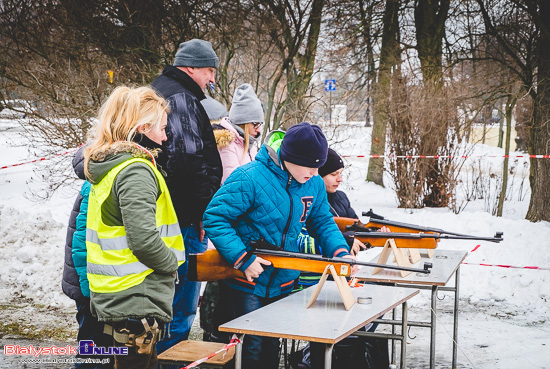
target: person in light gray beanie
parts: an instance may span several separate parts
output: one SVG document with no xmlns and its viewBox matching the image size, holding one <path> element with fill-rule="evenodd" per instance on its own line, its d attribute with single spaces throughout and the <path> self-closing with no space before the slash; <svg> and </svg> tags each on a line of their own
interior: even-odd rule
<svg viewBox="0 0 550 369">
<path fill-rule="evenodd" d="M 202 104 L 211 122 L 214 121 L 218 121 L 223 118 L 228 116 L 228 112 L 225 106 L 218 101 L 208 95 L 204 100 L 201 100 L 201 104 Z"/>
<path fill-rule="evenodd" d="M 194 67 L 212 67 L 217 69 L 219 64 L 219 60 L 213 49 L 212 44 L 208 41 L 197 39 L 192 39 L 192 40 L 181 43 L 175 56 L 173 66 Z"/>
<path fill-rule="evenodd" d="M 238 125 L 249 123 L 264 123 L 264 113 L 261 102 L 256 95 L 253 88 L 250 84 L 246 83 L 237 87 L 234 93 L 232 104 L 229 113 L 229 118 L 232 123 Z"/>
<path fill-rule="evenodd" d="M 231 107 L 229 113 L 229 118 L 221 119 L 218 124 L 213 124 L 214 134 L 222 162 L 223 168 L 222 184 L 234 169 L 253 160 L 257 152 L 257 143 L 261 135 L 261 127 L 264 122 L 264 114 L 261 102 L 256 95 L 253 88 L 250 84 L 246 83 L 237 87 L 234 93 Z"/>
</svg>

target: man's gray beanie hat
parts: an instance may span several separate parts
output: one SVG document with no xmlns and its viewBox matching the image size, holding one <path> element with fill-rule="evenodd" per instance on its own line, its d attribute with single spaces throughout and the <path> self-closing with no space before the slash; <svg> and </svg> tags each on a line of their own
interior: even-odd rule
<svg viewBox="0 0 550 369">
<path fill-rule="evenodd" d="M 192 40 L 181 43 L 175 56 L 174 62 L 173 66 L 196 67 L 209 67 L 218 68 L 219 62 L 218 58 L 214 51 L 210 42 L 198 39 L 192 39 Z"/>
<path fill-rule="evenodd" d="M 229 118 L 232 124 L 237 124 L 254 123 L 259 122 L 264 123 L 264 113 L 261 102 L 256 95 L 253 88 L 250 84 L 246 83 L 239 86 L 235 91 L 229 113 Z"/>
<path fill-rule="evenodd" d="M 206 111 L 210 121 L 216 121 L 229 115 L 225 106 L 216 100 L 209 96 L 206 96 L 206 99 L 201 100 L 201 103 Z"/>
</svg>

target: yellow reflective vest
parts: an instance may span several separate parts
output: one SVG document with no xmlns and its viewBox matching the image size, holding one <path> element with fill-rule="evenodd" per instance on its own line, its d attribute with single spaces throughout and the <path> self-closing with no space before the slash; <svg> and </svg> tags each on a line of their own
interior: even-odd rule
<svg viewBox="0 0 550 369">
<path fill-rule="evenodd" d="M 168 189 L 162 175 L 150 161 L 142 158 L 132 158 L 116 166 L 97 184 L 93 185 L 90 193 L 87 217 L 86 244 L 87 252 L 87 275 L 91 291 L 97 293 L 111 293 L 123 291 L 140 284 L 153 271 L 137 259 L 128 246 L 125 228 L 124 226 L 110 226 L 103 223 L 101 211 L 102 205 L 111 192 L 116 177 L 122 169 L 133 163 L 140 162 L 147 164 L 153 171 L 157 179 L 161 192 L 156 202 L 156 226 L 159 233 L 166 246 L 176 255 L 179 267 L 185 260 L 184 245 L 182 235 Z"/>
</svg>

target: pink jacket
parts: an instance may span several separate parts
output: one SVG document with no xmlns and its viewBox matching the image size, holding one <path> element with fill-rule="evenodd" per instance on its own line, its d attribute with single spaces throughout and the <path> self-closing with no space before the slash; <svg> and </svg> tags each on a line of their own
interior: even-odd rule
<svg viewBox="0 0 550 369">
<path fill-rule="evenodd" d="M 247 154 L 243 155 L 245 141 L 239 134 L 227 118 L 223 118 L 219 124 L 226 129 L 215 129 L 214 132 L 219 153 L 222 161 L 223 173 L 221 184 L 223 184 L 228 176 L 238 167 L 248 163 L 254 159 L 257 153 L 257 147 L 251 143 L 249 146 L 249 151 Z"/>
</svg>

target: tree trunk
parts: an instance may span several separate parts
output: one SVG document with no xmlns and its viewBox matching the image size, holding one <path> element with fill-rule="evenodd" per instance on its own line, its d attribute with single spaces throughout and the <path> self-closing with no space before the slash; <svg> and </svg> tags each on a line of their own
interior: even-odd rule
<svg viewBox="0 0 550 369">
<path fill-rule="evenodd" d="M 445 33 L 445 22 L 447 17 L 450 4 L 450 0 L 417 0 L 414 17 L 415 15 L 416 38 L 418 55 L 420 60 L 422 73 L 425 83 L 429 81 L 437 84 L 441 83 L 442 73 L 442 50 L 443 40 Z"/>
<path fill-rule="evenodd" d="M 501 217 L 503 212 L 503 206 L 506 196 L 508 177 L 508 171 L 509 159 L 511 135 L 512 123 L 511 125 L 513 111 L 517 100 L 517 96 L 510 95 L 506 103 L 505 113 L 506 123 L 505 153 L 505 156 L 503 164 L 503 170 L 502 185 L 501 190 L 498 201 L 497 212 L 496 216 Z"/>
<path fill-rule="evenodd" d="M 365 41 L 367 74 L 367 83 L 366 87 L 367 89 L 365 119 L 365 127 L 371 127 L 371 122 L 373 110 L 372 106 L 373 104 L 372 88 L 375 77 L 375 66 L 376 68 L 374 57 L 374 39 L 372 27 L 373 27 L 373 13 L 375 4 L 371 1 L 359 0 L 358 2 L 360 17 L 362 34 Z"/>
<path fill-rule="evenodd" d="M 317 52 L 318 41 L 321 28 L 322 14 L 324 4 L 324 0 L 313 0 L 311 11 L 308 22 L 309 24 L 309 31 L 307 37 L 305 52 L 303 54 L 299 53 L 297 55 L 297 59 L 299 63 L 299 72 L 295 81 L 297 83 L 293 94 L 288 97 L 291 101 L 296 101 L 295 108 L 298 112 L 303 114 L 307 109 L 304 103 L 307 91 L 309 87 L 314 70 L 315 60 Z"/>
<path fill-rule="evenodd" d="M 399 25 L 398 14 L 400 6 L 400 0 L 387 0 L 383 20 L 382 44 L 380 56 L 380 63 L 378 75 L 378 82 L 374 89 L 373 120 L 373 124 L 370 155 L 384 155 L 386 143 L 386 134 L 388 119 L 388 100 L 390 97 L 392 67 L 399 62 L 396 57 L 399 53 L 399 45 L 397 41 L 399 38 Z M 369 161 L 369 166 L 366 180 L 383 186 L 384 160 L 383 158 L 376 159 L 372 157 Z"/>
<path fill-rule="evenodd" d="M 538 0 L 539 13 L 534 15 L 540 29 L 537 51 L 537 90 L 530 129 L 529 155 L 548 155 L 550 151 L 550 40 L 550 2 L 543 0 Z M 550 159 L 530 158 L 530 175 L 531 195 L 530 202 L 526 218 L 531 221 L 550 220 L 550 187 L 548 183 L 550 179 Z"/>
<path fill-rule="evenodd" d="M 414 13 L 416 32 L 417 49 L 425 88 L 435 91 L 442 86 L 442 48 L 445 31 L 445 25 L 451 0 L 417 0 Z M 443 207 L 448 205 L 449 200 L 444 181 L 448 176 L 443 173 L 439 160 L 430 164 L 426 179 L 427 189 L 424 201 L 425 206 Z M 420 154 L 429 155 L 438 155 L 441 147 L 445 147 L 447 143 L 448 122 L 444 121 L 434 122 L 424 135 L 437 136 L 440 140 L 425 140 L 429 142 L 439 142 L 439 144 L 424 145 L 422 135 L 420 139 Z"/>
</svg>

